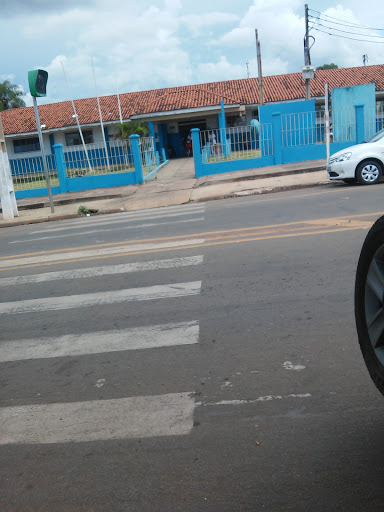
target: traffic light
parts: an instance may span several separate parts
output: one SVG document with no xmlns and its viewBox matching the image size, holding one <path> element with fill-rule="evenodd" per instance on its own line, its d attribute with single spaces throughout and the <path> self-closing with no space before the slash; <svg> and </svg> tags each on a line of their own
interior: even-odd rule
<svg viewBox="0 0 384 512">
<path fill-rule="evenodd" d="M 46 87 L 48 79 L 48 72 L 44 70 L 39 69 L 33 70 L 28 72 L 28 79 L 30 92 L 33 97 L 42 97 L 46 96 Z"/>
</svg>

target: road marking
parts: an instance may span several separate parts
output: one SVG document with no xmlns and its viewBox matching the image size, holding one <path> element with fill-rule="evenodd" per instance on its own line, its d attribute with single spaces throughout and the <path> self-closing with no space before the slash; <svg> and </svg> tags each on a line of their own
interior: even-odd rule
<svg viewBox="0 0 384 512">
<path fill-rule="evenodd" d="M 47 240 L 51 240 L 61 238 L 72 238 L 75 236 L 81 236 L 108 231 L 108 233 L 114 231 L 122 231 L 145 228 L 147 227 L 166 226 L 176 224 L 196 222 L 200 222 L 204 221 L 204 217 L 196 217 L 198 218 L 180 220 L 178 221 L 168 221 L 164 222 L 152 223 L 141 224 L 133 226 L 120 226 L 117 228 L 113 228 L 97 229 L 79 232 L 75 233 L 72 230 L 71 233 L 60 235 L 51 235 L 42 237 L 34 238 L 30 238 L 22 240 L 16 240 L 8 242 L 10 244 L 14 244 L 29 243 L 34 241 Z"/>
<path fill-rule="evenodd" d="M 260 231 L 268 234 L 281 233 L 284 229 L 289 228 L 293 229 L 299 227 L 301 229 L 309 229 L 315 227 L 317 228 L 322 225 L 325 227 L 333 226 L 337 228 L 340 222 L 345 224 L 350 223 L 355 219 L 367 218 L 365 222 L 369 223 L 378 218 L 382 213 L 375 212 L 350 216 L 346 216 L 316 219 L 311 221 L 291 222 L 287 223 L 257 226 L 253 226 L 244 228 L 237 228 L 225 230 L 220 230 L 204 232 L 188 235 L 178 235 L 170 237 L 147 238 L 139 240 L 142 243 L 169 240 L 178 240 L 188 238 L 200 238 L 212 235 L 218 235 L 244 233 L 252 231 Z M 103 247 L 108 247 L 128 245 L 139 242 L 137 240 L 127 240 L 123 241 L 93 245 L 80 246 L 76 248 L 57 249 L 23 254 L 23 256 L 32 256 L 42 254 L 66 253 L 75 250 L 85 250 Z M 20 254 L 13 256 L 1 256 L 0 260 L 17 258 Z M 352 223 L 354 227 L 356 223 Z M 358 228 L 362 228 L 359 224 Z"/>
<path fill-rule="evenodd" d="M 98 244 L 73 248 L 42 251 L 20 255 L 0 257 L 0 271 L 19 269 L 18 265 L 24 265 L 24 268 L 68 262 L 89 261 L 95 259 L 102 259 L 109 258 L 111 254 L 121 256 L 145 254 L 181 249 L 186 249 L 263 240 L 334 233 L 360 229 L 368 229 L 372 224 L 372 216 L 375 221 L 378 215 L 370 213 L 358 215 L 333 218 L 320 219 L 313 221 L 291 222 L 291 223 L 206 232 L 197 234 L 204 239 L 194 239 L 194 235 L 183 235 L 118 242 Z M 284 234 L 284 230 L 290 230 Z M 239 238 L 244 235 L 247 238 Z"/>
<path fill-rule="evenodd" d="M 281 395 L 270 395 L 258 397 L 257 399 L 251 400 L 247 399 L 241 400 L 224 400 L 217 402 L 196 402 L 196 407 L 201 406 L 210 406 L 233 405 L 237 405 L 252 404 L 260 402 L 267 402 L 277 400 L 281 400 L 289 398 L 308 398 L 312 396 L 310 393 L 305 393 L 303 394 L 291 394 L 283 396 Z"/>
<path fill-rule="evenodd" d="M 142 220 L 151 220 L 160 219 L 171 218 L 189 215 L 195 215 L 204 213 L 204 209 L 199 208 L 194 211 L 183 212 L 177 213 L 172 213 L 160 216 L 154 216 L 148 215 L 142 216 L 132 219 L 105 220 L 97 222 L 93 222 L 91 226 L 87 225 L 89 222 L 85 222 L 82 224 L 77 225 L 59 226 L 52 228 L 41 230 L 37 230 L 30 233 L 31 235 L 36 234 L 42 234 L 55 232 L 62 231 L 66 231 L 70 230 L 73 232 L 74 229 L 89 229 L 90 227 L 95 228 L 99 226 L 108 226 L 116 224 L 124 224 L 136 222 Z M 97 231 L 103 231 L 101 230 L 94 230 Z M 132 229 L 135 227 L 130 227 Z M 145 226 L 146 224 L 142 225 Z M 139 227 L 141 226 L 134 226 Z"/>
<path fill-rule="evenodd" d="M 38 274 L 5 278 L 0 278 L 0 287 L 21 284 L 25 284 L 38 283 L 57 280 L 71 280 L 81 278 L 99 277 L 101 276 L 153 270 L 184 267 L 198 265 L 203 263 L 203 256 L 192 256 L 190 257 L 184 257 L 144 262 L 138 262 L 126 264 L 107 266 L 102 266 L 90 268 L 53 272 L 49 272 Z"/>
<path fill-rule="evenodd" d="M 306 368 L 305 366 L 301 365 L 293 365 L 293 363 L 289 361 L 287 361 L 283 363 L 284 370 L 285 369 L 287 370 L 300 371 Z"/>
<path fill-rule="evenodd" d="M 46 229 L 39 229 L 31 232 L 30 234 L 38 234 L 53 231 L 68 229 L 76 229 L 91 225 L 98 225 L 116 223 L 123 223 L 149 219 L 172 217 L 186 215 L 192 215 L 205 212 L 205 205 L 201 204 L 197 204 L 187 208 L 180 206 L 171 208 L 161 211 L 157 209 L 142 211 L 129 212 L 107 215 L 78 218 L 65 221 L 58 221 L 56 226 L 48 225 Z"/>
<path fill-rule="evenodd" d="M 123 302 L 153 300 L 198 295 L 201 289 L 201 281 L 195 281 L 195 282 L 179 283 L 127 289 L 108 292 L 104 291 L 95 293 L 44 298 L 2 303 L 0 303 L 0 314 L 32 313 L 46 311 L 64 310 L 84 307 L 114 304 Z"/>
<path fill-rule="evenodd" d="M 272 234 L 261 236 L 251 236 L 247 238 L 237 238 L 233 239 L 210 242 L 197 243 L 192 245 L 187 245 L 154 249 L 144 250 L 132 252 L 126 252 L 118 253 L 118 257 L 129 256 L 134 256 L 138 255 L 172 251 L 177 250 L 183 250 L 215 246 L 250 242 L 268 240 L 276 240 L 280 239 L 304 236 L 312 236 L 322 234 L 334 234 L 342 232 L 351 231 L 362 229 L 369 229 L 365 223 L 361 225 L 353 225 L 353 226 L 334 229 L 326 229 L 304 232 L 298 232 L 276 235 L 277 234 Z M 71 263 L 89 261 L 97 259 L 103 259 L 110 258 L 110 255 L 90 257 L 58 260 L 53 262 L 42 262 L 29 265 L 17 266 L 9 266 L 5 268 L 0 268 L 0 272 L 10 270 L 17 270 L 39 266 L 55 265 L 65 263 Z M 15 261 L 10 261 L 10 265 L 12 265 Z"/>
<path fill-rule="evenodd" d="M 128 242 L 127 245 L 114 245 L 110 246 L 103 244 L 92 249 L 91 248 L 78 251 L 69 252 L 65 251 L 61 253 L 48 251 L 47 253 L 41 252 L 36 254 L 36 256 L 28 256 L 8 259 L 0 258 L 0 268 L 5 268 L 16 265 L 46 264 L 47 262 L 69 260 L 88 259 L 94 257 L 101 257 L 105 255 L 118 255 L 127 251 L 155 250 L 159 250 L 164 248 L 189 246 L 202 243 L 205 239 L 193 239 L 185 240 L 172 240 L 155 243 L 141 243 L 136 241 L 136 245 Z"/>
<path fill-rule="evenodd" d="M 173 247 L 169 247 L 136 251 L 120 252 L 116 254 L 120 257 L 127 256 L 134 256 L 138 255 L 172 251 L 177 250 L 184 250 L 215 246 L 250 242 L 268 240 L 274 240 L 305 236 L 311 236 L 323 234 L 337 234 L 341 232 L 351 231 L 363 229 L 369 229 L 368 223 L 364 223 L 359 225 L 353 225 L 349 227 L 339 227 L 332 229 L 320 229 L 304 232 L 302 231 L 277 235 L 272 233 L 260 236 L 250 236 L 250 233 L 247 238 L 239 238 L 224 240 L 231 237 L 228 236 L 219 241 L 204 241 L 201 243 L 196 243 L 195 239 L 193 245 L 185 245 Z M 0 272 L 10 270 L 17 270 L 39 266 L 55 265 L 65 263 L 71 263 L 89 261 L 97 259 L 103 259 L 110 258 L 110 255 L 98 256 L 70 259 L 63 259 L 51 262 L 42 262 L 34 264 L 19 266 L 14 266 L 14 260 L 10 260 L 6 268 L 0 268 Z M 6 258 L 0 257 L 0 260 Z"/>
<path fill-rule="evenodd" d="M 94 332 L 89 332 L 82 335 L 71 334 L 55 338 L 28 339 L 7 341 L 1 343 L 0 362 L 16 361 L 32 359 L 38 359 L 58 357 L 76 356 L 121 351 L 136 350 L 197 344 L 199 339 L 199 321 L 189 321 L 129 329 Z"/>
<path fill-rule="evenodd" d="M 187 391 L 183 393 L 137 397 L 69 403 L 7 407 L 0 409 L 1 434 L 0 445 L 17 444 L 42 444 L 97 441 L 104 440 L 142 438 L 161 436 L 186 435 L 190 433 L 193 427 L 194 400 Z"/>
</svg>

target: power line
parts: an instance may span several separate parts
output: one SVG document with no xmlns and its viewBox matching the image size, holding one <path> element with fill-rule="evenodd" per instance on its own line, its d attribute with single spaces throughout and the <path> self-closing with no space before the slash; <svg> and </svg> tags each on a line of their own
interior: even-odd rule
<svg viewBox="0 0 384 512">
<path fill-rule="evenodd" d="M 364 42 L 374 43 L 379 44 L 384 44 L 384 41 L 374 41 L 370 40 L 353 38 L 341 35 L 328 32 L 325 31 L 320 29 L 315 28 L 315 26 L 310 27 L 310 28 L 319 32 L 321 32 L 331 36 L 352 40 Z"/>
<path fill-rule="evenodd" d="M 346 31 L 344 30 L 328 26 L 329 25 L 324 25 L 320 23 L 316 22 L 317 27 L 318 26 L 332 30 L 352 35 L 361 35 L 366 37 L 379 38 L 384 39 L 384 36 L 376 35 L 365 34 L 363 33 Z M 311 20 L 312 23 L 315 23 L 315 22 Z"/>
<path fill-rule="evenodd" d="M 330 16 L 327 15 L 315 10 L 311 9 L 308 10 L 310 10 L 313 12 L 314 12 L 321 16 L 342 22 L 351 26 L 355 26 L 357 28 L 371 30 L 380 31 L 384 31 L 384 28 L 381 28 L 367 27 L 360 24 L 355 23 L 351 22 L 347 22 L 338 18 Z"/>
<path fill-rule="evenodd" d="M 368 27 L 361 26 L 348 23 L 344 23 L 332 21 L 327 19 L 323 19 L 321 16 L 323 15 L 317 16 L 309 15 L 309 17 L 313 19 L 310 21 L 320 20 L 318 21 L 323 21 L 330 24 L 335 25 L 344 26 L 350 28 L 362 30 L 369 30 L 371 31 L 373 30 L 380 31 L 384 29 L 376 29 Z"/>
</svg>

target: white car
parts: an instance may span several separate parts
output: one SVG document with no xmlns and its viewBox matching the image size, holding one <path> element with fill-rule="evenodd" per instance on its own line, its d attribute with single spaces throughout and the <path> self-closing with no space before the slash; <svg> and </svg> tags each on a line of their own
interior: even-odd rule
<svg viewBox="0 0 384 512">
<path fill-rule="evenodd" d="M 347 183 L 358 182 L 364 185 L 371 185 L 379 182 L 384 172 L 384 128 L 366 142 L 349 147 L 332 155 L 327 162 L 327 171 L 330 180 L 342 180 Z"/>
</svg>

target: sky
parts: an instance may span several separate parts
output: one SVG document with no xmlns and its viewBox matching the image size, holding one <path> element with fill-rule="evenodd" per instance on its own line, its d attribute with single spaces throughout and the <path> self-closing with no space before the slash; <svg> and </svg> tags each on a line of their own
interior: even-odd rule
<svg viewBox="0 0 384 512">
<path fill-rule="evenodd" d="M 304 62 L 303 41 L 305 30 L 304 3 L 293 0 L 66 0 L 1 0 L 0 40 L 2 51 L 0 63 L 0 81 L 7 79 L 20 86 L 25 93 L 26 104 L 31 106 L 27 76 L 28 70 L 40 68 L 49 71 L 47 97 L 38 100 L 40 104 L 94 96 L 128 92 L 241 78 L 257 76 L 255 33 L 257 28 L 261 45 L 263 75 L 274 75 L 301 71 Z M 328 63 L 335 63 L 340 67 L 363 66 L 363 54 L 368 55 L 368 64 L 384 64 L 384 38 L 376 37 L 377 43 L 350 40 L 331 36 L 313 29 L 309 32 L 316 38 L 310 52 L 313 67 Z M 362 30 L 364 34 L 384 37 L 384 3 L 379 0 L 343 0 L 339 3 L 322 0 L 313 0 L 309 5 L 312 24 L 319 11 L 323 20 L 336 19 L 382 30 Z M 359 29 L 333 24 L 334 29 L 359 32 Z M 317 21 L 317 29 L 327 31 L 323 22 Z M 96 79 L 96 88 L 93 75 L 92 60 Z M 63 67 L 67 76 L 68 88 L 64 77 Z M 351 36 L 364 39 L 364 35 Z"/>
</svg>

